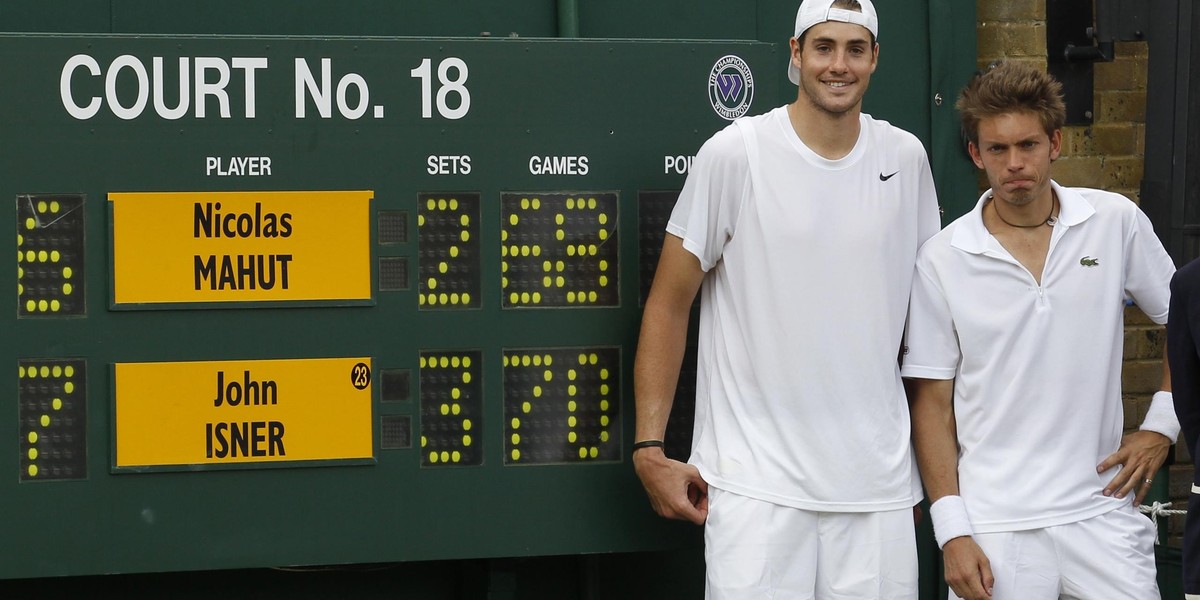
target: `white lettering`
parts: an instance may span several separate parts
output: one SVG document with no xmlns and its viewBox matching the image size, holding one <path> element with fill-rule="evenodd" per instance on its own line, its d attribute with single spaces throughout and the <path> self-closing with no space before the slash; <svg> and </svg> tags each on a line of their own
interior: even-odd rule
<svg viewBox="0 0 1200 600">
<path fill-rule="evenodd" d="M 318 86 L 305 58 L 295 58 L 295 109 L 297 118 L 304 118 L 306 114 L 305 91 L 309 93 L 319 113 L 322 118 L 332 118 L 332 105 L 330 93 L 331 67 L 331 59 L 327 58 L 321 59 L 321 82 Z"/>
<path fill-rule="evenodd" d="M 220 177 L 231 176 L 272 176 L 271 168 L 272 158 L 267 156 L 231 157 L 227 158 L 208 156 L 205 159 L 205 176 L 216 176 Z"/>
<path fill-rule="evenodd" d="M 365 79 L 359 75 L 354 73 L 350 73 L 340 79 L 337 88 L 337 101 L 339 112 L 345 117 L 351 119 L 357 119 L 363 116 L 367 111 L 369 99 L 369 93 Z M 348 106 L 346 97 L 348 88 L 352 85 L 358 89 L 359 99 L 359 105 L 353 108 Z"/>
<path fill-rule="evenodd" d="M 256 104 L 255 91 L 256 93 L 255 76 L 255 69 L 266 69 L 268 65 L 268 59 L 265 57 L 234 57 L 232 60 L 232 65 L 234 69 L 243 69 L 244 71 L 246 118 L 255 118 L 256 114 L 255 108 Z"/>
<path fill-rule="evenodd" d="M 431 175 L 449 175 L 460 174 L 465 175 L 471 172 L 470 155 L 430 155 L 427 159 L 427 173 Z"/>
<path fill-rule="evenodd" d="M 695 156 L 681 156 L 664 156 L 664 173 L 668 174 L 673 172 L 677 174 L 688 174 Z"/>
<path fill-rule="evenodd" d="M 589 171 L 588 156 L 531 156 L 529 160 L 529 169 L 531 174 L 538 175 L 576 175 L 580 176 L 587 175 Z"/>
<path fill-rule="evenodd" d="M 339 79 L 334 93 L 331 89 L 332 73 L 330 58 L 321 58 L 321 80 L 319 85 L 306 60 L 302 58 L 295 58 L 295 113 L 297 118 L 305 118 L 307 110 L 306 95 L 311 98 L 322 118 L 332 118 L 333 95 L 336 95 L 337 108 L 342 116 L 351 119 L 359 119 L 372 108 L 369 104 L 370 95 L 366 80 L 360 74 L 348 73 Z M 351 88 L 356 88 L 359 100 L 355 106 L 349 105 L 349 93 Z M 375 106 L 373 112 L 374 118 L 383 118 L 383 106 Z"/>
<path fill-rule="evenodd" d="M 123 55 L 118 57 L 111 63 L 105 79 L 106 100 L 115 116 L 124 120 L 131 120 L 139 116 L 144 109 L 149 97 L 149 77 L 143 64 L 135 57 L 131 55 Z M 137 79 L 137 96 L 132 106 L 128 107 L 123 106 L 117 96 L 116 81 L 121 69 L 130 68 Z"/>
<path fill-rule="evenodd" d="M 163 57 L 153 57 L 152 61 L 153 69 L 153 100 L 156 113 L 163 118 L 170 120 L 176 120 L 183 117 L 188 111 L 190 99 L 189 58 L 185 57 L 179 58 L 179 99 L 178 104 L 174 109 L 166 108 L 164 100 L 164 90 L 165 78 L 163 72 Z"/>
<path fill-rule="evenodd" d="M 152 95 L 154 111 L 159 117 L 169 120 L 178 120 L 187 114 L 190 107 L 194 105 L 194 116 L 201 119 L 206 116 L 206 101 L 208 96 L 215 97 L 221 118 L 231 118 L 230 99 L 226 88 L 230 81 L 230 63 L 220 57 L 178 57 L 179 94 L 175 107 L 167 107 L 167 91 L 168 77 L 163 56 L 151 57 L 152 66 L 149 73 L 144 62 L 134 55 L 119 55 L 103 71 L 95 58 L 81 54 L 72 57 L 65 63 L 60 78 L 60 94 L 64 109 L 74 118 L 84 120 L 95 117 L 106 103 L 113 115 L 123 120 L 131 120 L 143 115 Z M 244 117 L 255 118 L 255 71 L 266 68 L 269 60 L 264 57 L 233 57 L 233 68 L 244 70 L 245 98 Z M 79 67 L 85 67 L 93 78 L 104 76 L 104 96 L 91 96 L 84 107 L 78 103 L 72 88 Z M 132 73 L 136 83 L 132 87 L 125 83 L 120 88 L 125 95 L 118 93 L 118 79 L 129 78 L 125 71 Z M 216 81 L 209 81 L 208 71 L 217 71 Z M 131 97 L 126 96 L 132 88 L 135 95 Z M 189 65 L 194 72 L 189 74 Z"/>
<path fill-rule="evenodd" d="M 202 118 L 206 117 L 206 96 L 212 95 L 217 99 L 221 118 L 230 118 L 229 101 L 225 88 L 230 79 L 229 65 L 222 59 L 214 57 L 195 57 L 195 68 L 196 118 Z M 215 70 L 218 74 L 218 81 L 211 83 L 207 82 L 206 71 Z"/>
<path fill-rule="evenodd" d="M 64 107 L 71 116 L 79 120 L 86 120 L 95 116 L 100 110 L 103 101 L 98 97 L 92 97 L 89 103 L 85 106 L 80 106 L 75 103 L 72 93 L 71 83 L 74 71 L 79 67 L 87 67 L 92 76 L 99 76 L 101 72 L 98 62 L 91 56 L 80 54 L 71 57 L 64 65 L 60 78 L 60 95 Z"/>
</svg>

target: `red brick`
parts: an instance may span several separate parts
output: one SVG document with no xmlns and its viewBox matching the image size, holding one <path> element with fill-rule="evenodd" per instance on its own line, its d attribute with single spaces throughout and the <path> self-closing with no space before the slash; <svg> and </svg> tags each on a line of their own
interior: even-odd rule
<svg viewBox="0 0 1200 600">
<path fill-rule="evenodd" d="M 1144 312 L 1135 306 L 1127 306 L 1124 312 L 1124 323 L 1126 327 L 1139 325 L 1146 326 L 1156 326 L 1158 325 L 1147 317 Z"/>
<path fill-rule="evenodd" d="M 992 58 L 1009 58 L 1028 57 L 1044 61 L 1046 51 L 1044 26 L 1027 24 L 981 23 L 977 29 L 978 37 L 977 56 Z"/>
<path fill-rule="evenodd" d="M 1141 123 L 1145 121 L 1146 101 L 1146 94 L 1141 91 L 1110 91 L 1096 93 L 1096 98 L 1099 109 L 1097 121 L 1106 122 L 1120 122 L 1133 121 Z"/>
<path fill-rule="evenodd" d="M 1162 359 L 1163 344 L 1165 337 L 1165 329 L 1161 327 L 1148 328 L 1142 327 L 1126 327 L 1124 334 L 1124 360 Z"/>
<path fill-rule="evenodd" d="M 1152 394 L 1160 389 L 1162 381 L 1162 366 L 1161 361 L 1153 360 L 1133 360 L 1124 362 L 1122 373 L 1122 390 L 1127 394 Z M 1145 411 L 1140 411 L 1138 423 Z"/>
<path fill-rule="evenodd" d="M 1146 41 L 1132 41 L 1130 42 L 1116 42 L 1114 45 L 1114 55 L 1117 59 L 1128 58 L 1136 58 L 1145 59 L 1148 55 L 1148 46 Z"/>
<path fill-rule="evenodd" d="M 1135 126 L 1128 123 L 1097 123 L 1090 128 L 1094 149 L 1097 153 L 1108 156 L 1133 155 L 1139 155 L 1139 145 L 1142 134 L 1140 125 Z"/>
<path fill-rule="evenodd" d="M 1145 74 L 1146 65 L 1144 61 L 1130 58 L 1118 59 L 1111 62 L 1099 62 L 1094 65 L 1094 91 L 1129 90 L 1145 89 Z"/>
<path fill-rule="evenodd" d="M 1063 156 L 1079 157 L 1096 155 L 1098 149 L 1094 142 L 1092 128 L 1081 126 L 1068 126 L 1063 128 L 1063 143 L 1062 152 Z"/>
<path fill-rule="evenodd" d="M 1143 179 L 1143 161 L 1141 157 L 1110 157 L 1103 160 L 1102 171 L 1102 188 L 1108 190 L 1137 188 Z"/>
<path fill-rule="evenodd" d="M 980 21 L 1033 21 L 1045 19 L 1045 0 L 1007 0 L 1002 2 L 993 0 L 977 0 L 976 18 Z"/>
<path fill-rule="evenodd" d="M 1097 156 L 1092 157 L 1062 157 L 1053 164 L 1053 178 L 1062 185 L 1068 186 L 1099 187 L 1102 175 L 1102 159 Z"/>
</svg>

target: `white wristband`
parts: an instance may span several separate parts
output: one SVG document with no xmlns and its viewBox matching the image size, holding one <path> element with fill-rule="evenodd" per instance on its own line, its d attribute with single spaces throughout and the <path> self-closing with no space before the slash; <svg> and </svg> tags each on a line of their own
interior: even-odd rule
<svg viewBox="0 0 1200 600">
<path fill-rule="evenodd" d="M 970 536 L 974 534 L 962 496 L 950 495 L 941 498 L 930 506 L 930 514 L 933 524 L 935 538 L 940 549 L 949 541 L 957 537 Z"/>
<path fill-rule="evenodd" d="M 1154 394 L 1151 404 L 1143 421 L 1139 428 L 1141 430 L 1153 431 L 1162 434 L 1175 443 L 1178 438 L 1181 428 L 1174 408 L 1172 392 L 1160 391 Z"/>
</svg>

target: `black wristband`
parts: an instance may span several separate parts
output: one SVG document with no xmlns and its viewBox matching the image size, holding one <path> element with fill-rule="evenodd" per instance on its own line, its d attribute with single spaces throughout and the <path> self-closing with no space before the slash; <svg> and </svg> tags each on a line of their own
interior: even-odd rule
<svg viewBox="0 0 1200 600">
<path fill-rule="evenodd" d="M 663 440 L 642 440 L 644 441 L 635 442 L 632 446 L 632 451 L 635 452 L 640 449 L 652 447 L 666 448 Z"/>
</svg>

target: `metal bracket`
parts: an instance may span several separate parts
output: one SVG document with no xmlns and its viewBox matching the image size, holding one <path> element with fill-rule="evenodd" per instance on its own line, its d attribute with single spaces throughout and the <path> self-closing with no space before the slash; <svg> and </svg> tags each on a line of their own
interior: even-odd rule
<svg viewBox="0 0 1200 600">
<path fill-rule="evenodd" d="M 1114 57 L 1114 41 L 1128 41 L 1144 39 L 1144 24 L 1148 16 L 1146 2 L 1134 0 L 1095 0 L 1095 19 L 1091 0 L 1047 0 L 1047 70 L 1062 83 L 1067 110 L 1067 124 L 1089 124 L 1093 122 L 1094 88 L 1094 62 L 1111 62 Z"/>
</svg>

